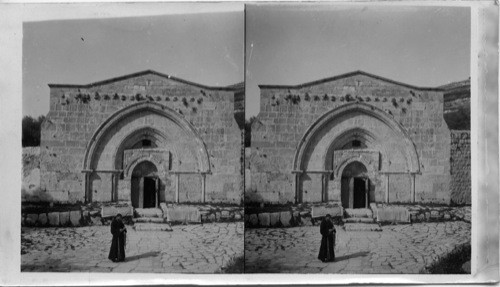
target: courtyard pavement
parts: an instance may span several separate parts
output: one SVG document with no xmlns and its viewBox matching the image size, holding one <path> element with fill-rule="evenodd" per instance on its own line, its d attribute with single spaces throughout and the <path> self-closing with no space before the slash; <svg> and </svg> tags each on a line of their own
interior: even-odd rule
<svg viewBox="0 0 500 287">
<path fill-rule="evenodd" d="M 161 273 L 217 273 L 233 259 L 243 255 L 243 222 L 235 223 L 216 223 L 196 225 L 172 226 L 173 232 L 151 231 L 134 231 L 132 227 L 127 226 L 128 231 L 125 262 L 115 263 L 107 259 L 111 241 L 111 235 L 109 226 L 98 226 L 67 228 L 22 228 L 21 265 L 21 271 L 26 272 L 119 272 L 123 273 L 134 272 L 148 273 L 152 272 Z"/>
<path fill-rule="evenodd" d="M 397 225 L 383 226 L 381 232 L 357 231 L 344 231 L 341 227 L 337 227 L 336 262 L 324 263 L 317 259 L 321 238 L 319 231 L 319 226 L 311 226 L 288 228 L 269 228 L 245 229 L 245 273 L 375 273 L 383 274 L 392 273 L 400 273 L 405 274 L 418 273 L 426 266 L 434 262 L 440 257 L 452 251 L 454 247 L 460 244 L 470 242 L 470 224 L 462 221 L 449 221 L 437 223 L 421 223 L 410 225 Z"/>
</svg>

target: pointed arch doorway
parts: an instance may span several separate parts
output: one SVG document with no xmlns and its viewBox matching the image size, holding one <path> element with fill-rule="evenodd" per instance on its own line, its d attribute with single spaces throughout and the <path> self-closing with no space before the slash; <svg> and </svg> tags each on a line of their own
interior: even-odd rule
<svg viewBox="0 0 500 287">
<path fill-rule="evenodd" d="M 153 208 L 159 206 L 159 184 L 158 171 L 156 166 L 152 162 L 148 161 L 144 161 L 136 165 L 132 173 L 131 182 L 131 192 L 132 206 L 135 208 Z"/>
<path fill-rule="evenodd" d="M 341 196 L 342 206 L 349 208 L 368 208 L 370 199 L 369 193 L 370 189 L 370 180 L 367 175 L 367 170 L 364 164 L 358 161 L 354 161 L 346 166 L 342 172 L 341 185 Z"/>
</svg>

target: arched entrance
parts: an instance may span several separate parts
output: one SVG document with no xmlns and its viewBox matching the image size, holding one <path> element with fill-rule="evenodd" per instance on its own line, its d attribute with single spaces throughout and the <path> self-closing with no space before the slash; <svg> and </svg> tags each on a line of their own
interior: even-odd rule
<svg viewBox="0 0 500 287">
<path fill-rule="evenodd" d="M 342 172 L 341 183 L 341 196 L 342 206 L 349 208 L 367 208 L 369 205 L 369 198 L 370 180 L 367 175 L 367 170 L 364 164 L 358 161 L 354 161 L 346 166 Z"/>
<path fill-rule="evenodd" d="M 131 196 L 132 206 L 135 208 L 149 208 L 158 207 L 159 203 L 159 184 L 158 171 L 156 166 L 152 162 L 148 161 L 144 161 L 136 165 L 132 173 L 131 182 Z"/>
</svg>

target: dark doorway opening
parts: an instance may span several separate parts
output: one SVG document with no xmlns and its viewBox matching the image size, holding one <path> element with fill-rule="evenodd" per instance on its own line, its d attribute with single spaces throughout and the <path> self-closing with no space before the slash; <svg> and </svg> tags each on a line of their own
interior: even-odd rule
<svg viewBox="0 0 500 287">
<path fill-rule="evenodd" d="M 354 178 L 353 195 L 353 208 L 366 208 L 366 179 L 360 178 Z"/>
<path fill-rule="evenodd" d="M 156 207 L 156 182 L 154 178 L 149 177 L 145 177 L 144 180 L 144 202 L 143 204 L 144 208 L 151 208 Z"/>
</svg>

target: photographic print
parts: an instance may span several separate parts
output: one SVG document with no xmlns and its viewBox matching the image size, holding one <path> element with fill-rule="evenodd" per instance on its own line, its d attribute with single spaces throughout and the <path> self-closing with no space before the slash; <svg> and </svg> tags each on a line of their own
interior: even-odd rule
<svg viewBox="0 0 500 287">
<path fill-rule="evenodd" d="M 247 128 L 250 132 L 246 140 L 245 225 L 245 273 L 440 274 L 470 274 L 471 244 L 470 45 L 471 12 L 469 7 L 454 7 L 334 5 L 267 5 L 251 4 L 246 6 L 246 62 Z"/>
<path fill-rule="evenodd" d="M 162 6 L 166 15 L 152 16 L 39 21 L 23 23 L 23 86 L 22 157 L 23 163 L 21 253 L 21 272 L 36 272 L 242 273 L 243 269 L 243 156 L 244 102 L 243 63 L 243 5 L 235 5 L 230 9 L 221 9 L 225 5 L 214 5 L 198 10 L 196 4 Z"/>
</svg>

